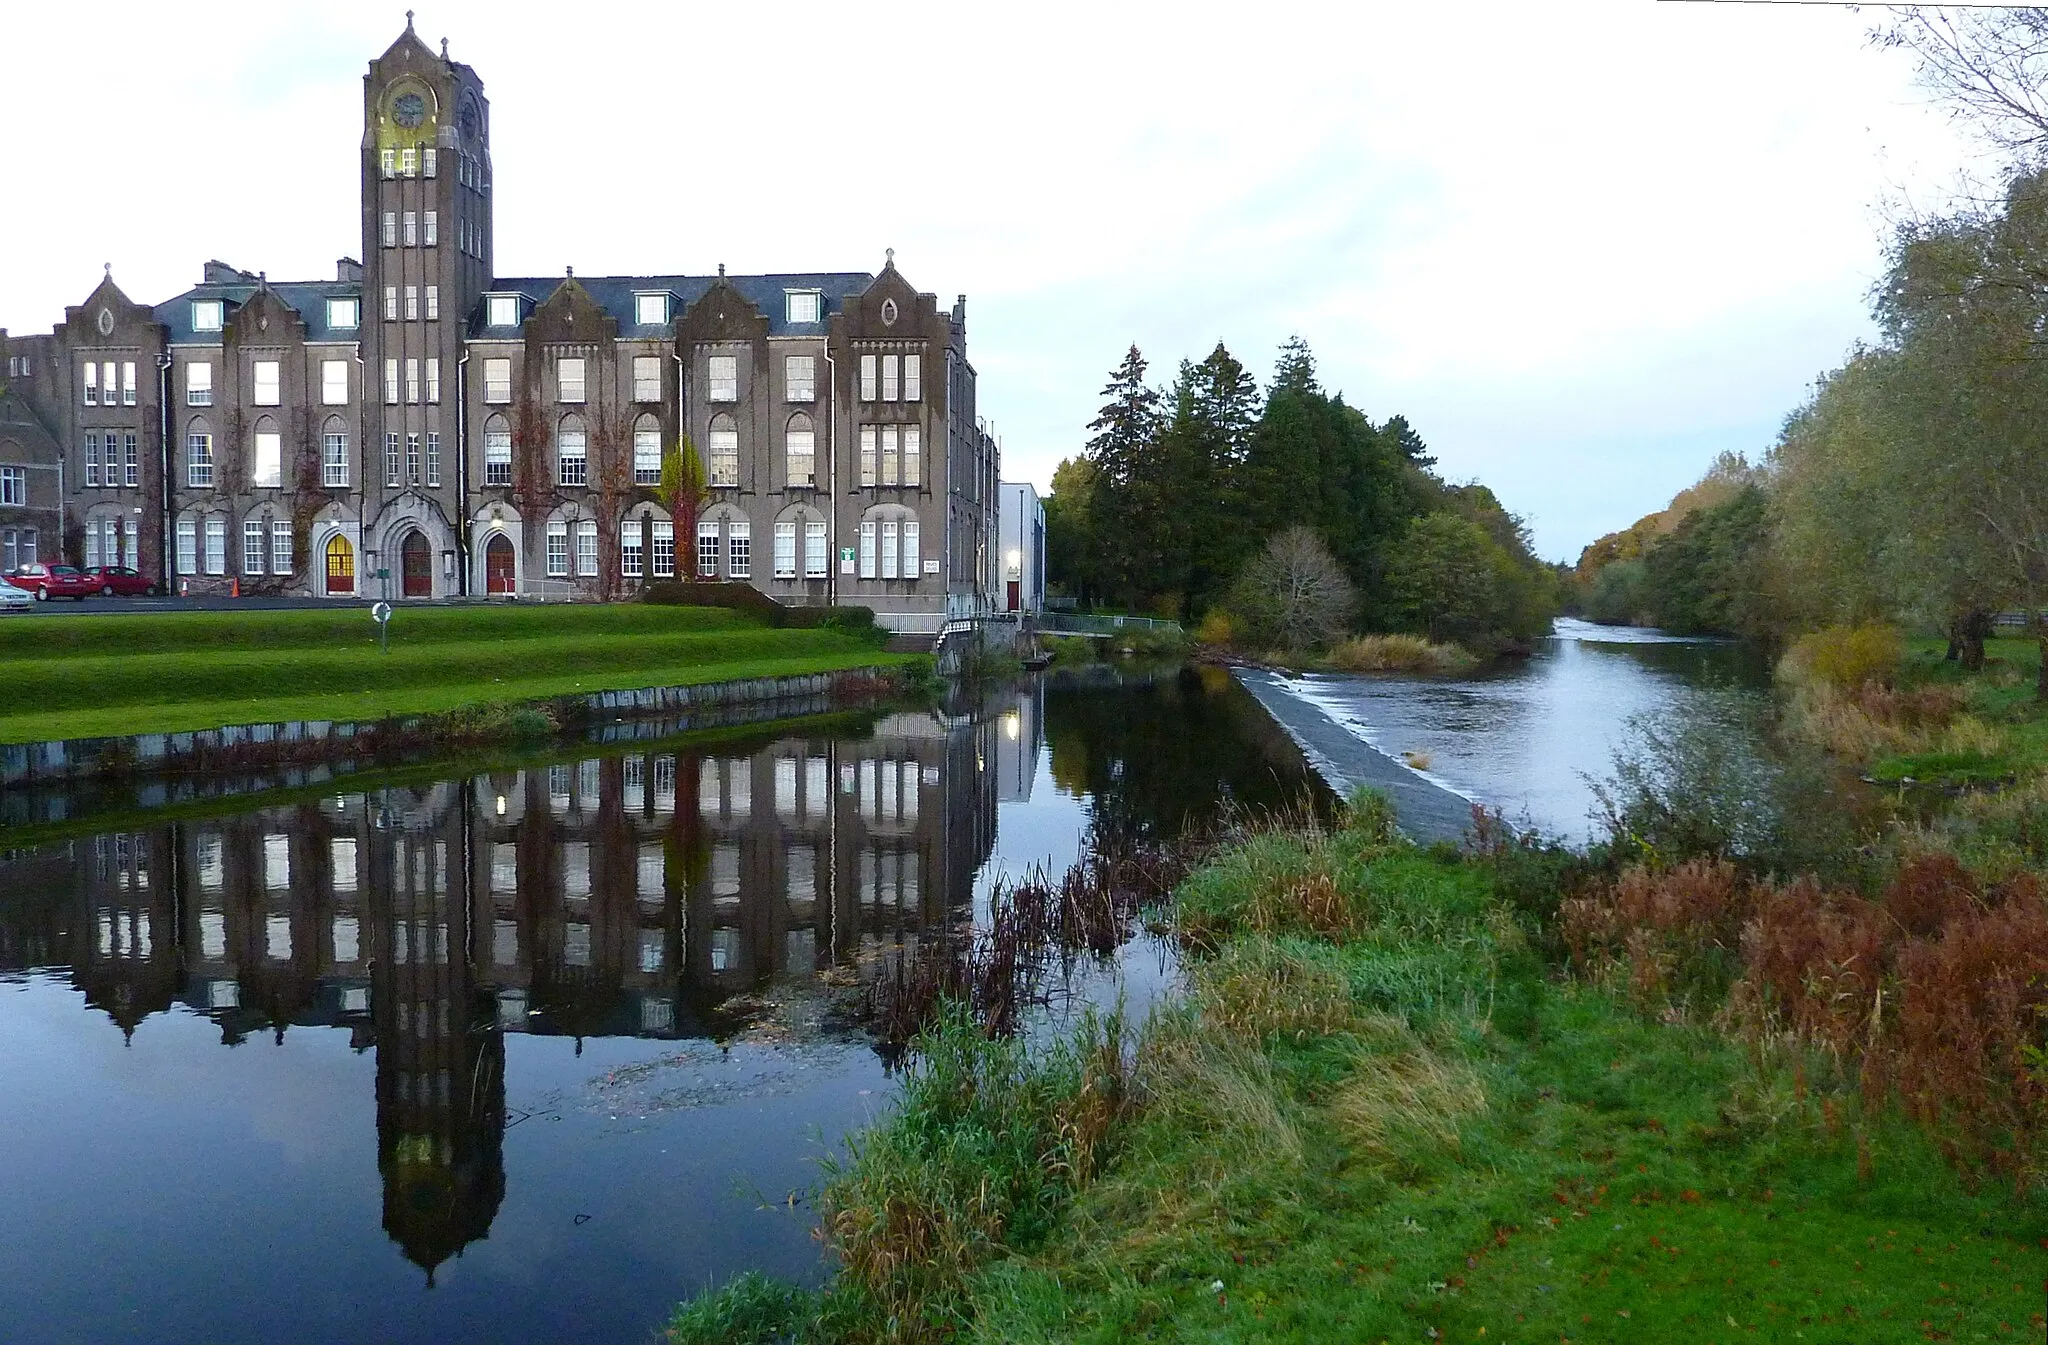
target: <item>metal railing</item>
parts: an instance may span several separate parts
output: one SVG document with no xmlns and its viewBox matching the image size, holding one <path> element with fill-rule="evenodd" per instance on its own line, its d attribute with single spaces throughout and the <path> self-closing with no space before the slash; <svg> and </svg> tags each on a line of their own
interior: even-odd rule
<svg viewBox="0 0 2048 1345">
<path fill-rule="evenodd" d="M 1040 629 L 1049 634 L 1113 635 L 1125 630 L 1162 630 L 1178 633 L 1181 629 L 1179 623 L 1163 619 L 1123 615 L 1089 615 L 1051 611 L 1041 614 Z"/>
</svg>

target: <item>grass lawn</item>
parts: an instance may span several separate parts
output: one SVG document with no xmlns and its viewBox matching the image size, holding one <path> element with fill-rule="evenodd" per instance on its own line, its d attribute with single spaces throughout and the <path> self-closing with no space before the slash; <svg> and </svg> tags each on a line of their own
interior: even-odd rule
<svg viewBox="0 0 2048 1345">
<path fill-rule="evenodd" d="M 1986 642 L 1986 668 L 1974 675 L 1943 659 L 1946 643 L 1937 639 L 1909 640 L 1899 680 L 1903 686 L 1958 686 L 1965 690 L 1963 713 L 1982 728 L 1925 751 L 1898 753 L 1870 763 L 1871 777 L 1889 783 L 1909 778 L 1925 784 L 1964 786 L 1995 784 L 2048 771 L 2048 706 L 2036 698 L 2035 690 L 2041 650 L 2036 640 L 2021 638 L 1996 638 Z"/>
<path fill-rule="evenodd" d="M 875 639 L 831 629 L 771 629 L 754 618 L 721 609 L 627 605 L 400 609 L 391 622 L 389 654 L 381 652 L 367 609 L 10 618 L 0 622 L 0 678 L 15 691 L 0 719 L 0 742 L 189 730 L 246 722 L 365 719 L 594 691 L 895 665 L 909 657 L 883 653 Z"/>
</svg>

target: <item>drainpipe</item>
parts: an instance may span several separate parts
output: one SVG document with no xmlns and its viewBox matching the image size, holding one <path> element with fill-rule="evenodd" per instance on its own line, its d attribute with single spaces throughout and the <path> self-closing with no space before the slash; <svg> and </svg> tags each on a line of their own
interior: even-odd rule
<svg viewBox="0 0 2048 1345">
<path fill-rule="evenodd" d="M 469 531 L 472 525 L 468 509 L 470 498 L 467 428 L 466 369 L 471 353 L 465 340 L 463 351 L 456 364 L 456 452 L 458 479 L 458 517 L 456 531 L 458 563 L 458 593 L 462 596 L 471 596 L 470 575 L 471 552 Z"/>
<path fill-rule="evenodd" d="M 828 415 L 827 552 L 828 606 L 836 607 L 838 566 L 836 521 L 839 504 L 836 491 L 837 462 L 836 411 L 838 389 L 835 362 L 830 352 L 829 335 L 823 352 L 828 368 Z"/>
<path fill-rule="evenodd" d="M 158 567 L 163 593 L 168 596 L 175 592 L 172 564 L 172 518 L 171 493 L 172 451 L 171 375 L 172 357 L 167 350 L 157 354 L 156 361 L 159 378 L 159 450 L 160 468 L 158 509 L 160 517 Z"/>
<path fill-rule="evenodd" d="M 693 532 L 687 539 L 680 532 L 682 521 L 676 517 L 672 500 L 665 503 L 671 515 L 674 553 L 672 563 L 678 572 L 673 578 L 680 580 L 684 573 L 693 574 L 696 561 L 696 539 Z M 687 433 L 686 390 L 687 368 L 679 349 L 670 354 L 677 373 L 676 389 L 678 452 L 683 438 Z M 650 548 L 646 564 L 651 582 L 652 553 Z M 690 548 L 685 566 L 683 549 L 686 545 Z"/>
<path fill-rule="evenodd" d="M 362 597 L 367 566 L 364 544 L 368 534 L 369 483 L 374 479 L 371 472 L 373 443 L 366 437 L 369 433 L 370 384 L 361 352 L 362 342 L 354 342 L 353 357 L 358 368 L 357 381 L 359 392 L 358 446 L 359 470 L 357 475 L 359 500 L 358 513 L 358 533 L 354 543 L 354 562 L 356 573 L 356 597 Z M 359 303 L 358 316 L 360 326 L 362 310 L 371 297 L 366 292 Z M 323 557 L 323 575 L 318 592 L 320 596 L 327 596 Z M 380 442 L 374 447 L 381 454 Z"/>
</svg>

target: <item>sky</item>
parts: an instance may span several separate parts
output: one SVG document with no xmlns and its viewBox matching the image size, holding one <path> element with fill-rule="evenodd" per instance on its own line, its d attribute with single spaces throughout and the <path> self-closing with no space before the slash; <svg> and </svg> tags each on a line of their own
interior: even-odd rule
<svg viewBox="0 0 2048 1345">
<path fill-rule="evenodd" d="M 497 269 L 507 275 L 879 270 L 889 247 L 906 278 L 947 304 L 964 292 L 980 410 L 1003 443 L 1003 476 L 1048 486 L 1056 463 L 1080 450 L 1109 372 L 1136 342 L 1160 384 L 1222 341 L 1264 380 L 1281 343 L 1299 333 L 1314 349 L 1323 383 L 1377 420 L 1405 414 L 1453 480 L 1482 480 L 1531 524 L 1540 554 L 1557 559 L 1663 505 L 1725 449 L 1760 456 L 1816 378 L 1872 333 L 1867 302 L 1898 210 L 1937 208 L 1975 153 L 1912 81 L 1909 60 L 1866 41 L 1878 11 L 1812 5 L 1583 0 L 1446 5 L 1141 2 L 658 5 L 414 0 L 419 34 L 477 69 L 491 98 Z M 0 101 L 13 128 L 0 190 L 0 328 L 45 332 L 96 285 L 105 262 L 129 296 L 155 303 L 195 284 L 208 257 L 280 279 L 331 278 L 336 256 L 358 256 L 362 74 L 405 26 L 404 5 L 104 1 L 91 6 L 24 6 L 4 19 L 9 73 Z"/>
</svg>

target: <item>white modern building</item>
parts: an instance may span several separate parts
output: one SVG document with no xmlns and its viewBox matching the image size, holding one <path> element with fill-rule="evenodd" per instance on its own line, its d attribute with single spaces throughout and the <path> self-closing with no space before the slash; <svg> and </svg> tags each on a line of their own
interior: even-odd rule
<svg viewBox="0 0 2048 1345">
<path fill-rule="evenodd" d="M 1033 615 L 1042 609 L 1045 589 L 1045 518 L 1043 504 L 1033 485 L 1027 482 L 1002 482 L 999 488 L 998 530 L 1000 541 L 1000 583 L 997 594 L 999 610 Z"/>
</svg>

